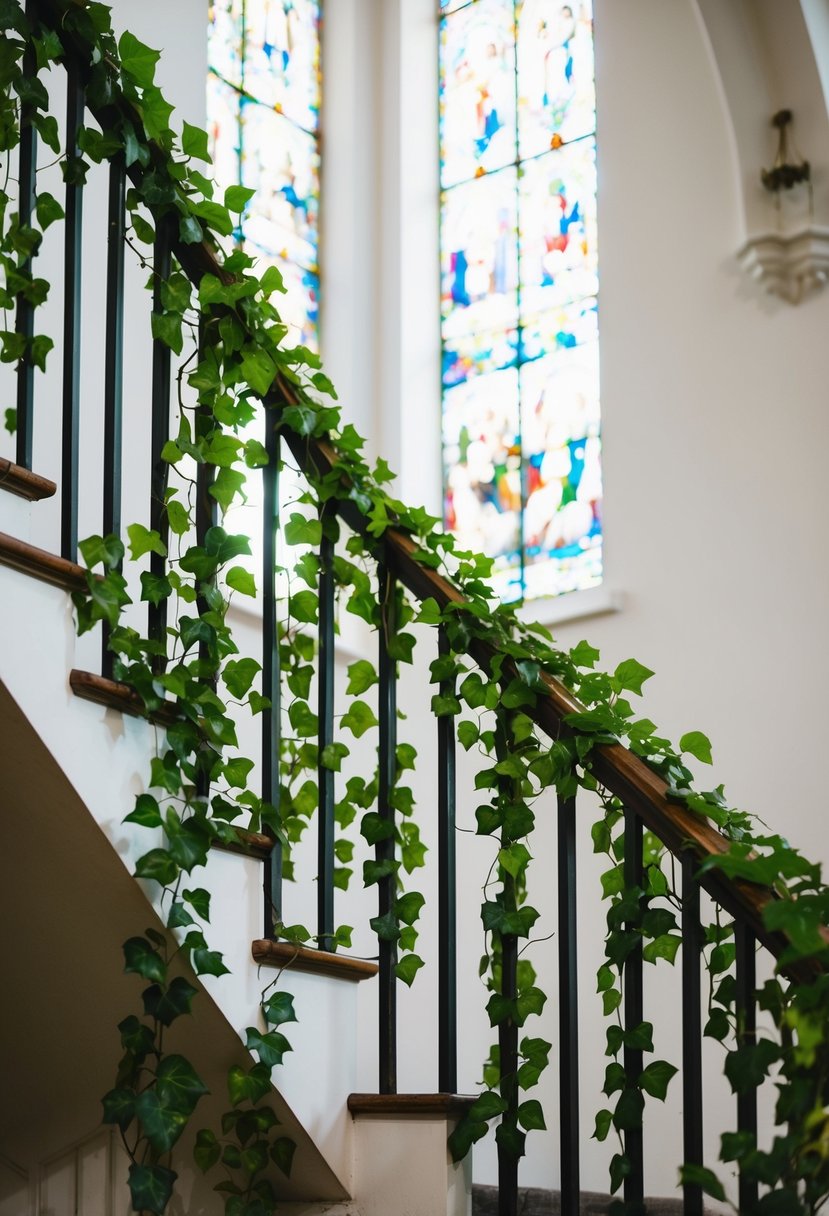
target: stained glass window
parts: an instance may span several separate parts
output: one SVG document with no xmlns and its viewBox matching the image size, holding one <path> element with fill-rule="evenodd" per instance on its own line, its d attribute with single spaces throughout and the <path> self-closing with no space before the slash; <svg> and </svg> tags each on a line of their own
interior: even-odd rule
<svg viewBox="0 0 829 1216">
<path fill-rule="evenodd" d="M 507 602 L 549 596 L 598 585 L 602 577 L 602 544 L 597 302 L 595 103 L 591 0 L 439 0 L 443 433 L 445 521 L 463 546 L 493 556 L 496 589 Z"/>
<path fill-rule="evenodd" d="M 273 264 L 281 271 L 287 292 L 274 300 L 295 341 L 318 350 L 319 270 L 319 119 L 320 97 L 319 56 L 320 0 L 212 0 L 209 10 L 207 120 L 215 176 L 220 187 L 240 183 L 256 191 L 242 218 L 239 236 L 247 252 L 256 258 L 258 274 Z"/>
</svg>

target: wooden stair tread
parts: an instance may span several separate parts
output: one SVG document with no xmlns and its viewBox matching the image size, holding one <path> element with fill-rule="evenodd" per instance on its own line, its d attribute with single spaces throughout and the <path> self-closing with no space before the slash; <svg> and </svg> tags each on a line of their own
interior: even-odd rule
<svg viewBox="0 0 829 1216">
<path fill-rule="evenodd" d="M 71 669 L 69 679 L 73 693 L 79 697 L 132 716 L 147 718 L 162 725 L 168 725 L 179 720 L 180 715 L 173 703 L 169 702 L 148 714 L 141 697 L 128 685 L 91 672 L 75 669 Z"/>
<path fill-rule="evenodd" d="M 56 483 L 49 479 L 41 476 L 22 466 L 18 465 L 6 458 L 0 458 L 0 489 L 31 501 L 37 501 L 54 496 L 57 488 Z"/>
<path fill-rule="evenodd" d="M 358 981 L 373 978 L 379 970 L 378 964 L 371 960 L 313 949 L 285 941 L 265 939 L 259 939 L 252 942 L 252 955 L 257 964 L 289 968 L 294 971 L 313 973 L 353 981 Z"/>
<path fill-rule="evenodd" d="M 87 580 L 87 571 L 80 565 L 4 533 L 0 533 L 0 563 L 67 591 L 86 591 L 88 587 Z"/>
<path fill-rule="evenodd" d="M 541 1188 L 519 1188 L 518 1195 L 517 1216 L 562 1216 L 560 1192 Z M 498 1187 L 473 1183 L 472 1192 L 472 1216 L 498 1216 Z M 615 1198 L 605 1193 L 582 1191 L 580 1197 L 579 1216 L 606 1216 Z M 647 1216 L 682 1216 L 684 1209 L 682 1197 L 645 1198 Z M 710 1213 L 711 1209 L 705 1208 L 705 1212 Z"/>
<path fill-rule="evenodd" d="M 354 1093 L 349 1095 L 347 1106 L 352 1115 L 381 1117 L 395 1115 L 409 1115 L 459 1117 L 466 1113 L 471 1106 L 477 1099 L 477 1095 L 461 1095 L 445 1093 L 371 1094 Z"/>
</svg>

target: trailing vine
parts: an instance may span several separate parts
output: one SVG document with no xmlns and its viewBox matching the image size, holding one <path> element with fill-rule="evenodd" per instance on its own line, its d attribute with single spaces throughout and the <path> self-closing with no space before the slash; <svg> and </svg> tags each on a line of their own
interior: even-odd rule
<svg viewBox="0 0 829 1216">
<path fill-rule="evenodd" d="M 195 879 L 215 841 L 236 841 L 239 829 L 269 832 L 282 846 L 286 879 L 294 878 L 295 850 L 318 805 L 320 772 L 339 774 L 335 883 L 344 889 L 352 876 L 356 826 L 368 847 L 393 838 L 395 857 L 363 863 L 366 887 L 394 874 L 398 890 L 390 911 L 370 923 L 380 939 L 396 943 L 396 976 L 411 985 L 421 965 L 417 925 L 425 897 L 407 886 L 426 856 L 406 775 L 418 762 L 411 744 L 397 745 L 392 826 L 377 813 L 378 771 L 341 776 L 350 752 L 343 735 L 360 740 L 379 725 L 367 699 L 379 675 L 368 658 L 351 663 L 338 737 L 320 753 L 312 704 L 322 539 L 336 546 L 333 570 L 340 610 L 384 630 L 392 663 L 411 663 L 415 642 L 410 623 L 444 627 L 449 649 L 431 664 L 434 714 L 455 719 L 460 746 L 478 752 L 476 831 L 493 842 L 492 865 L 481 908 L 488 1015 L 493 1028 L 519 1030 L 516 1065 L 508 1068 L 496 1044 L 484 1068 L 482 1092 L 449 1139 L 457 1159 L 496 1122 L 497 1144 L 513 1160 L 523 1155 L 526 1133 L 545 1126 L 542 1104 L 530 1096 L 548 1062 L 551 1044 L 524 1029 L 547 1000 L 531 964 L 519 957 L 515 992 L 505 984 L 505 953 L 529 941 L 539 914 L 529 901 L 530 848 L 539 798 L 550 789 L 567 799 L 582 787 L 597 796 L 602 810 L 592 832 L 595 851 L 609 858 L 601 887 L 608 906 L 605 958 L 596 977 L 607 1026 L 604 1103 L 596 1115 L 595 1136 L 620 1138 L 611 1162 L 611 1190 L 618 1192 L 631 1168 L 623 1135 L 641 1126 L 645 1102 L 664 1100 L 676 1067 L 653 1056 L 652 1026 L 624 1027 L 620 1017 L 627 959 L 637 950 L 648 964 L 673 964 L 681 944 L 672 860 L 655 836 L 645 833 L 641 885 L 625 878 L 622 806 L 593 773 L 595 748 L 621 740 L 668 783 L 672 800 L 715 825 L 728 847 L 699 868 L 775 889 L 763 914 L 766 929 L 788 939 L 775 977 L 761 987 L 758 1002 L 778 1034 L 744 1037 L 735 1005 L 733 926 L 718 917 L 704 929 L 711 996 L 705 1034 L 724 1044 L 724 1071 L 737 1094 L 771 1077 L 778 1091 L 775 1138 L 761 1146 L 746 1131 L 723 1135 L 720 1157 L 765 1188 L 756 1210 L 769 1216 L 816 1212 L 829 1194 L 829 974 L 825 971 L 829 894 L 818 867 L 727 803 L 723 790 L 697 791 L 688 759 L 710 765 L 711 746 L 702 732 L 688 732 L 675 747 L 633 706 L 651 672 L 632 658 L 605 674 L 588 642 L 562 652 L 544 627 L 523 623 L 491 597 L 488 559 L 461 550 L 424 509 L 412 509 L 388 494 L 392 474 L 382 460 L 369 467 L 357 431 L 341 422 L 333 388 L 312 351 L 291 344 L 277 304 L 284 285 L 275 266 L 258 276 L 251 257 L 231 244 L 251 192 L 233 185 L 219 199 L 209 175 L 208 136 L 186 122 L 178 133 L 154 76 L 158 54 L 127 32 L 116 40 L 106 5 L 87 0 L 43 0 L 31 27 L 18 0 L 0 0 L 0 148 L 6 161 L 0 203 L 2 361 L 43 370 L 53 341 L 45 334 L 16 333 L 7 318 L 22 297 L 36 310 L 47 300 L 50 284 L 34 272 L 44 232 L 64 217 L 59 200 L 39 189 L 31 218 L 15 209 L 9 156 L 29 127 L 59 160 L 65 181 L 83 182 L 91 164 L 122 158 L 130 177 L 128 242 L 150 274 L 152 337 L 179 358 L 177 425 L 160 454 L 168 469 L 161 528 L 131 523 L 122 538 L 93 535 L 79 545 L 88 573 L 86 593 L 73 596 L 79 633 L 105 622 L 118 677 L 139 693 L 148 717 L 163 715 L 165 729 L 143 792 L 125 819 L 152 834 L 135 876 L 155 884 L 166 931 L 150 928 L 124 942 L 124 967 L 142 980 L 141 1006 L 118 1025 L 123 1051 L 113 1088 L 104 1098 L 104 1121 L 119 1127 L 129 1158 L 133 1209 L 162 1214 L 177 1181 L 171 1154 L 207 1091 L 190 1060 L 165 1048 L 166 1032 L 199 995 L 191 974 L 221 976 L 228 967 L 209 943 L 210 895 Z M 267 421 L 299 459 L 306 479 L 280 528 L 284 589 L 277 639 L 285 693 L 279 724 L 279 806 L 256 794 L 254 760 L 239 753 L 238 717 L 272 708 L 257 684 L 261 665 L 238 651 L 227 613 L 234 596 L 256 597 L 249 538 L 197 519 L 196 470 L 207 471 L 208 494 L 223 516 L 244 497 L 246 476 L 271 464 L 270 448 L 244 430 L 264 407 Z M 292 1047 L 285 1031 L 297 1014 L 280 977 L 262 993 L 260 1024 L 246 1030 L 246 1044 L 256 1062 L 228 1073 L 228 1107 L 218 1129 L 200 1128 L 194 1153 L 201 1168 L 217 1172 L 228 1216 L 267 1216 L 278 1204 L 269 1169 L 290 1174 L 294 1146 L 268 1102 L 272 1071 Z M 376 560 L 390 527 L 412 539 L 414 561 L 449 577 L 463 598 L 414 602 L 403 589 L 377 585 Z M 64 149 L 42 77 L 68 58 L 79 67 L 91 115 L 73 148 Z M 548 692 L 547 677 L 560 681 L 581 703 L 552 740 L 542 734 L 532 715 Z M 140 631 L 123 615 L 139 585 L 141 602 L 167 608 L 166 632 Z M 169 274 L 159 278 L 149 251 L 164 226 L 176 250 Z M 686 1165 L 683 1177 L 721 1200 L 726 1194 L 714 1170 Z M 274 932 L 296 942 L 314 940 L 308 929 L 275 920 Z M 641 1049 L 648 1060 L 635 1076 L 625 1071 L 624 1047 Z M 331 464 L 314 463 L 310 444 L 332 440 Z M 352 928 L 343 925 L 328 946 L 349 946 Z M 147 567 L 147 554 L 165 559 L 164 573 Z"/>
</svg>

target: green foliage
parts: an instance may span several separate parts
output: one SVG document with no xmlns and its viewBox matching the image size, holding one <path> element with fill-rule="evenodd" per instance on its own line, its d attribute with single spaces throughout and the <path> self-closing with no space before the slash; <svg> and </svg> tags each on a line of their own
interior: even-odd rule
<svg viewBox="0 0 829 1216">
<path fill-rule="evenodd" d="M 596 748 L 622 740 L 666 782 L 670 801 L 714 824 L 727 846 L 699 870 L 775 889 L 763 912 L 765 929 L 786 939 L 780 973 L 759 994 L 775 1036 L 745 1039 L 735 1003 L 733 930 L 719 921 L 705 928 L 710 994 L 705 1034 L 726 1045 L 725 1072 L 735 1092 L 744 1094 L 773 1073 L 778 1090 L 776 1135 L 762 1150 L 742 1132 L 723 1136 L 720 1156 L 769 1189 L 758 1211 L 813 1213 L 829 1192 L 829 982 L 824 972 L 829 896 L 818 871 L 780 837 L 759 832 L 748 816 L 728 806 L 723 790 L 697 791 L 685 758 L 711 765 L 711 743 L 699 730 L 682 735 L 677 749 L 629 704 L 654 673 L 632 658 L 602 673 L 599 652 L 586 641 L 561 652 L 543 627 L 522 625 L 510 608 L 495 607 L 486 583 L 491 561 L 459 550 L 427 513 L 390 498 L 388 465 L 368 466 L 359 434 L 340 422 L 333 387 L 312 352 L 288 345 L 277 299 L 285 288 L 276 266 L 257 276 L 242 250 L 223 258 L 216 237 L 230 238 L 252 192 L 232 185 L 221 199 L 199 167 L 209 160 L 207 134 L 185 122 L 179 135 L 154 77 L 160 54 L 126 32 L 116 43 L 104 5 L 62 2 L 61 22 L 29 30 L 21 5 L 0 0 L 5 37 L 0 52 L 0 147 L 8 152 L 19 142 L 21 110 L 60 160 L 65 181 L 83 182 L 89 165 L 122 155 L 132 177 L 127 199 L 131 239 L 150 247 L 160 224 L 170 225 L 181 241 L 151 312 L 152 335 L 183 359 L 179 430 L 167 438 L 160 456 L 173 477 L 158 530 L 133 522 L 125 530 L 143 601 L 175 603 L 165 638 L 143 637 L 120 619 L 129 600 L 122 539 L 91 535 L 80 544 L 88 585 L 73 596 L 79 633 L 107 621 L 116 674 L 138 694 L 147 714 L 175 713 L 127 822 L 152 833 L 134 871 L 159 893 L 167 924 L 124 942 L 124 969 L 141 979 L 140 1009 L 119 1023 L 123 1053 L 113 1087 L 103 1099 L 104 1121 L 119 1127 L 131 1154 L 129 1182 L 134 1209 L 160 1214 L 168 1208 L 176 1178 L 168 1159 L 206 1091 L 192 1063 L 165 1046 L 164 1031 L 190 1011 L 199 993 L 191 974 L 221 976 L 228 968 L 204 936 L 211 903 L 204 887 L 184 885 L 216 842 L 235 843 L 238 828 L 270 831 L 281 844 L 286 880 L 293 878 L 293 850 L 318 808 L 320 780 L 335 773 L 336 885 L 343 889 L 351 878 L 356 826 L 375 855 L 363 864 L 364 882 L 386 884 L 388 910 L 370 922 L 379 939 L 394 944 L 397 979 L 411 985 L 425 962 L 415 951 L 424 896 L 403 886 L 426 859 L 412 790 L 401 777 L 418 766 L 414 747 L 400 742 L 386 805 L 378 806 L 379 773 L 353 774 L 341 736 L 319 749 L 313 693 L 321 540 L 335 542 L 334 577 L 341 608 L 383 631 L 391 663 L 411 663 L 415 635 L 405 628 L 412 621 L 443 628 L 448 646 L 432 665 L 434 714 L 456 720 L 457 740 L 478 759 L 477 833 L 492 838 L 492 868 L 480 909 L 487 947 L 482 966 L 491 1025 L 516 1029 L 540 1014 L 547 999 L 527 958 L 519 958 L 515 991 L 504 980 L 505 948 L 530 942 L 539 916 L 529 900 L 536 801 L 547 790 L 566 800 L 585 787 L 601 799 L 602 815 L 591 831 L 594 850 L 608 858 L 600 883 L 607 906 L 607 934 L 596 986 L 607 1016 L 605 1106 L 596 1114 L 595 1138 L 620 1137 L 609 1167 L 613 1192 L 631 1171 L 624 1134 L 640 1126 L 646 1101 L 663 1101 L 676 1068 L 653 1056 L 651 1024 L 624 1029 L 618 1022 L 628 963 L 637 954 L 653 965 L 674 964 L 681 945 L 673 871 L 658 840 L 645 833 L 640 879 L 633 885 L 626 874 L 622 806 L 599 783 L 591 767 Z M 270 464 L 268 448 L 239 434 L 263 407 L 268 424 L 305 455 L 306 486 L 283 528 L 286 585 L 275 639 L 282 676 L 282 706 L 256 685 L 261 664 L 237 651 L 227 613 L 230 593 L 256 598 L 256 580 L 236 559 L 251 552 L 249 540 L 217 526 L 198 537 L 186 469 L 205 467 L 211 496 L 223 513 L 245 494 L 246 472 Z M 264 992 L 261 1025 L 247 1028 L 247 1046 L 257 1062 L 231 1068 L 221 1133 L 204 1127 L 195 1138 L 195 1160 L 203 1170 L 221 1169 L 227 1216 L 266 1216 L 277 1207 L 268 1167 L 289 1175 L 295 1147 L 268 1105 L 272 1071 L 292 1048 L 284 1029 L 297 1019 L 289 992 Z M 496 1046 L 483 1068 L 485 1089 L 449 1138 L 457 1160 L 495 1123 L 499 1148 L 516 1158 L 523 1154 L 526 1134 L 546 1126 L 540 1102 L 524 1097 L 547 1067 L 551 1044 L 531 1033 L 521 1038 L 517 1070 L 505 1072 Z M 60 202 L 39 190 L 30 223 L 23 223 L 0 194 L 0 262 L 6 315 L 23 298 L 38 312 L 51 286 L 33 272 L 44 232 L 64 218 Z M 404 534 L 423 569 L 451 574 L 464 599 L 411 604 L 402 590 L 376 586 L 372 563 L 391 527 Z M 83 54 L 88 102 L 101 123 L 83 127 L 77 148 L 63 149 L 40 74 L 66 55 Z M 234 708 L 277 715 L 279 809 L 250 788 L 255 762 L 239 752 Z M 347 705 L 336 732 L 373 742 L 379 724 L 372 700 L 378 670 L 362 657 L 348 666 Z M 554 740 L 539 737 L 534 712 L 554 677 L 581 703 Z M 53 344 L 49 335 L 2 330 L 0 360 L 44 370 Z M 710 1169 L 686 1165 L 683 1177 L 722 1199 L 722 1185 Z M 334 437 L 335 463 L 315 465 L 310 444 Z M 345 503 L 360 529 L 341 538 L 335 509 Z M 204 242 L 197 263 L 210 268 L 191 284 L 187 248 Z M 638 1076 L 625 1071 L 625 1047 L 646 1053 Z M 309 942 L 312 932 L 300 925 L 279 928 L 290 941 Z M 21 60 L 27 42 L 35 53 L 36 75 L 23 77 Z M 351 929 L 341 925 L 333 944 L 349 946 Z M 470 668 L 470 654 L 491 655 L 480 670 Z M 16 410 L 8 408 L 5 426 L 16 429 Z"/>
</svg>

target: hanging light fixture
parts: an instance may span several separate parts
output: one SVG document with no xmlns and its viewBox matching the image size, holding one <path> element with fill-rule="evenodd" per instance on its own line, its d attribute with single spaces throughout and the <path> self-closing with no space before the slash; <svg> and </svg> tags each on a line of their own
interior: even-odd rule
<svg viewBox="0 0 829 1216">
<path fill-rule="evenodd" d="M 775 159 L 771 168 L 761 170 L 761 178 L 763 186 L 777 197 L 778 203 L 782 191 L 787 191 L 802 183 L 807 183 L 811 194 L 811 170 L 809 162 L 800 156 L 792 138 L 790 151 L 789 129 L 793 121 L 793 115 L 790 110 L 784 109 L 777 112 L 771 120 L 772 126 L 778 130 L 778 146 Z"/>
</svg>

